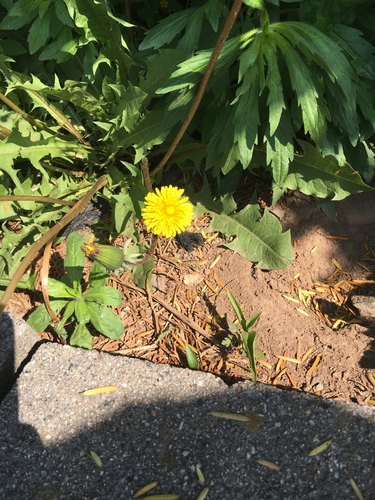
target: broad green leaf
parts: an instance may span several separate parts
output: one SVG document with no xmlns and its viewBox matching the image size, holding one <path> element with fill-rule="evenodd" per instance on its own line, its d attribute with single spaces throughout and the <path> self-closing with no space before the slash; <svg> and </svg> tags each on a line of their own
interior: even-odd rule
<svg viewBox="0 0 375 500">
<path fill-rule="evenodd" d="M 91 350 L 92 348 L 92 342 L 91 335 L 87 328 L 86 328 L 85 324 L 78 324 L 74 331 L 69 340 L 69 344 L 72 346 L 75 346 Z"/>
<path fill-rule="evenodd" d="M 238 100 L 238 104 L 235 115 L 234 128 L 234 139 L 238 144 L 240 154 L 240 158 L 243 168 L 247 168 L 252 158 L 254 145 L 257 141 L 258 126 L 260 125 L 260 121 L 258 104 L 259 88 L 259 76 L 256 68 L 250 68 L 245 75 L 243 84 L 238 92 L 239 96 Z"/>
<path fill-rule="evenodd" d="M 76 282 L 79 285 L 82 279 L 82 274 L 85 263 L 85 255 L 81 248 L 84 242 L 83 237 L 77 232 L 72 232 L 68 237 L 66 247 L 66 255 L 64 265 L 67 274 L 69 279 L 72 283 Z"/>
<path fill-rule="evenodd" d="M 215 231 L 219 231 L 228 237 L 233 236 L 233 241 L 224 245 L 248 260 L 257 263 L 256 267 L 262 269 L 283 269 L 291 265 L 291 260 L 293 256 L 290 231 L 282 233 L 282 228 L 277 218 L 265 210 L 262 218 L 255 194 L 247 206 L 241 211 L 237 213 L 229 212 L 225 214 L 225 205 L 232 200 L 230 196 L 223 207 L 223 201 L 200 203 L 199 197 L 195 198 L 189 197 L 194 204 L 196 198 L 199 198 L 195 207 L 195 216 L 198 216 L 205 212 L 209 212 L 212 218 L 210 227 Z"/>
<path fill-rule="evenodd" d="M 100 264 L 98 262 L 94 261 L 90 269 L 89 279 L 90 289 L 97 288 L 101 289 L 103 287 L 107 284 L 110 276 L 109 272 Z"/>
<path fill-rule="evenodd" d="M 45 304 L 41 304 L 32 312 L 27 321 L 27 322 L 34 330 L 38 332 L 42 332 L 46 329 L 50 322 L 51 318 L 46 308 Z M 61 308 L 65 306 L 69 302 L 62 300 L 58 301 L 51 301 L 50 305 L 52 309 L 55 313 L 59 312 Z"/>
<path fill-rule="evenodd" d="M 204 15 L 205 13 L 205 4 L 191 15 L 186 26 L 185 32 L 183 36 L 178 43 L 176 49 L 182 51 L 190 56 L 193 55 L 198 46 L 199 40 L 201 33 Z"/>
<path fill-rule="evenodd" d="M 54 77 L 54 85 L 50 86 L 46 85 L 39 79 L 36 76 L 32 75 L 32 81 L 28 81 L 23 84 L 16 83 L 8 88 L 13 89 L 23 89 L 34 93 L 35 101 L 35 105 L 41 105 L 47 109 L 40 96 L 46 95 L 50 95 L 72 103 L 82 108 L 88 112 L 93 114 L 97 118 L 104 118 L 107 116 L 103 108 L 103 102 L 96 98 L 91 94 L 82 88 L 82 82 L 67 80 L 62 88 L 56 74 Z M 61 114 L 58 118 L 61 120 Z"/>
<path fill-rule="evenodd" d="M 75 316 L 77 320 L 80 324 L 85 324 L 89 322 L 90 318 L 90 313 L 84 300 L 82 299 L 78 299 L 78 300 L 74 302 L 75 306 Z"/>
<path fill-rule="evenodd" d="M 140 81 L 139 86 L 144 92 L 148 94 L 143 104 L 146 107 L 155 95 L 155 93 L 171 75 L 177 68 L 177 65 L 186 59 L 186 54 L 176 49 L 161 49 L 158 53 L 151 56 L 146 60 L 147 70 L 146 74 L 140 76 Z"/>
<path fill-rule="evenodd" d="M 270 135 L 272 136 L 278 127 L 282 115 L 282 111 L 286 109 L 283 93 L 283 89 L 281 77 L 279 70 L 277 56 L 277 48 L 273 40 L 268 37 L 262 41 L 262 51 L 267 61 L 267 72 L 266 85 L 269 90 L 267 101 L 267 105 L 269 106 L 269 113 Z"/>
<path fill-rule="evenodd" d="M 93 302 L 87 302 L 86 304 L 90 312 L 90 318 L 91 322 L 96 329 L 97 330 L 104 335 L 112 339 L 117 340 L 123 335 L 124 331 L 124 326 L 121 321 L 115 313 L 106 307 L 100 307 L 97 303 Z"/>
<path fill-rule="evenodd" d="M 68 303 L 65 309 L 62 317 L 59 323 L 55 325 L 55 328 L 56 332 L 63 336 L 63 338 L 67 338 L 67 334 L 64 328 L 65 323 L 66 323 L 73 314 L 75 309 L 75 301 L 74 300 L 69 302 Z"/>
<path fill-rule="evenodd" d="M 212 28 L 216 33 L 217 31 L 219 26 L 219 22 L 221 15 L 221 5 L 220 0 L 210 0 L 206 3 L 205 8 L 206 16 Z"/>
<path fill-rule="evenodd" d="M 126 27 L 131 27 L 132 25 L 121 19 L 114 17 L 108 10 L 106 5 L 92 0 L 75 0 L 76 12 L 75 20 L 76 26 L 83 28 L 85 31 L 86 38 L 106 42 L 110 39 L 115 45 L 118 41 L 113 38 L 113 33 L 110 29 L 114 20 Z"/>
<path fill-rule="evenodd" d="M 196 12 L 197 8 L 189 8 L 176 13 L 169 16 L 160 22 L 154 28 L 147 32 L 145 38 L 139 46 L 139 50 L 145 50 L 151 48 L 157 49 L 164 45 L 169 43 L 184 29 L 188 22 L 190 17 Z"/>
<path fill-rule="evenodd" d="M 272 28 L 279 32 L 292 43 L 295 47 L 304 52 L 309 61 L 312 59 L 327 72 L 331 79 L 336 81 L 343 91 L 345 104 L 348 112 L 353 115 L 356 113 L 355 90 L 352 77 L 353 71 L 347 59 L 340 48 L 340 46 L 314 26 L 299 22 L 286 22 L 272 24 Z"/>
<path fill-rule="evenodd" d="M 333 201 L 339 201 L 351 194 L 371 190 L 372 188 L 366 185 L 359 176 L 348 163 L 340 165 L 336 159 L 332 156 L 323 157 L 313 146 L 306 142 L 302 141 L 298 141 L 305 151 L 303 155 L 296 154 L 289 167 L 289 173 L 282 186 L 288 189 L 297 189 L 308 195 L 313 195 L 319 198 L 326 198 L 334 195 Z"/>
<path fill-rule="evenodd" d="M 265 135 L 267 139 L 266 150 L 267 165 L 271 163 L 273 178 L 276 184 L 281 184 L 285 179 L 289 170 L 289 164 L 294 158 L 294 134 L 288 111 L 283 109 L 280 122 L 273 136 L 268 125 Z"/>
<path fill-rule="evenodd" d="M 265 9 L 264 5 L 263 0 L 244 0 L 244 3 L 251 7 L 255 9 L 263 10 Z"/>
<path fill-rule="evenodd" d="M 83 297 L 85 301 L 92 301 L 100 303 L 106 305 L 117 307 L 121 305 L 122 295 L 120 291 L 110 287 L 101 287 L 99 288 L 91 288 L 85 293 Z"/>
<path fill-rule="evenodd" d="M 71 299 L 73 298 L 78 299 L 82 296 L 78 292 L 67 286 L 63 283 L 56 280 L 52 278 L 48 278 L 48 294 L 53 297 L 58 298 L 67 298 Z"/>
<path fill-rule="evenodd" d="M 305 133 L 309 133 L 314 141 L 318 144 L 324 139 L 325 133 L 325 129 L 319 128 L 320 122 L 319 117 L 317 100 L 319 96 L 318 90 L 313 80 L 309 65 L 300 56 L 290 43 L 282 36 L 276 32 L 269 33 L 282 52 L 287 65 L 292 86 L 297 95 L 299 105 L 302 111 Z"/>
<path fill-rule="evenodd" d="M 198 366 L 198 360 L 196 356 L 191 347 L 187 344 L 185 347 L 185 348 L 187 359 L 188 364 L 190 369 L 195 370 L 197 370 Z"/>
<path fill-rule="evenodd" d="M 39 6 L 41 5 L 44 0 L 18 0 L 9 11 L 9 15 L 14 17 L 23 15 L 34 11 L 34 15 L 38 10 Z"/>
<path fill-rule="evenodd" d="M 30 54 L 33 54 L 45 45 L 49 37 L 50 33 L 51 9 L 48 9 L 47 14 L 43 18 L 37 17 L 30 29 L 28 38 L 29 48 Z"/>
</svg>

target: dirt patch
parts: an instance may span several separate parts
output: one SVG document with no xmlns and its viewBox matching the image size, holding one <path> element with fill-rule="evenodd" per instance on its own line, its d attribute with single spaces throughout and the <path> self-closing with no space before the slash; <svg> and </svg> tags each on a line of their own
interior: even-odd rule
<svg viewBox="0 0 375 500">
<path fill-rule="evenodd" d="M 93 331 L 93 348 L 178 366 L 187 366 L 185 347 L 187 343 L 192 346 L 199 361 L 199 369 L 217 374 L 229 383 L 244 379 L 252 379 L 248 359 L 241 354 L 241 347 L 234 344 L 228 347 L 229 323 L 236 320 L 225 290 L 230 290 L 241 305 L 246 318 L 263 311 L 256 328 L 257 333 L 256 346 L 264 352 L 264 360 L 257 363 L 258 379 L 261 383 L 273 383 L 296 391 L 301 390 L 325 397 L 370 404 L 375 398 L 375 390 L 367 376 L 368 370 L 375 376 L 375 320 L 359 318 L 351 304 L 350 295 L 372 293 L 371 286 L 357 280 L 372 281 L 375 258 L 375 226 L 347 227 L 341 223 L 331 222 L 316 206 L 312 199 L 299 193 L 290 193 L 273 211 L 280 219 L 284 231 L 291 229 L 294 255 L 293 266 L 281 271 L 263 271 L 223 246 L 226 240 L 209 232 L 203 249 L 195 248 L 191 254 L 182 249 L 175 240 L 159 242 L 155 255 L 153 277 L 153 293 L 148 295 L 129 282 L 129 273 L 113 277 L 110 282 L 111 286 L 120 289 L 124 298 L 121 306 L 115 310 L 125 325 L 125 333 L 119 341 L 110 340 Z M 16 293 L 7 308 L 21 317 L 39 303 L 25 293 Z M 52 257 L 50 275 L 63 272 L 60 247 Z M 207 228 L 209 219 L 203 217 L 191 227 L 196 232 Z M 307 351 L 308 354 L 299 365 L 290 361 L 282 362 L 275 355 L 281 355 L 300 360 Z M 65 342 L 51 331 L 43 336 L 53 341 Z"/>
</svg>

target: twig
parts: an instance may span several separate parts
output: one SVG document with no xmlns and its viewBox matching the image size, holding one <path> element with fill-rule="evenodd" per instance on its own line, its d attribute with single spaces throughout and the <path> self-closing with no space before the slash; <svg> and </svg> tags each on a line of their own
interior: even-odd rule
<svg viewBox="0 0 375 500">
<path fill-rule="evenodd" d="M 211 335 L 209 334 L 195 322 L 174 308 L 167 302 L 157 296 L 153 295 L 153 299 L 160 303 L 163 307 L 173 314 L 191 328 L 219 347 L 222 347 L 220 342 Z M 129 282 L 124 281 L 117 277 L 113 276 L 113 279 L 117 280 L 125 286 L 140 293 L 147 296 L 147 294 L 144 290 Z"/>
<path fill-rule="evenodd" d="M 154 320 L 155 328 L 155 334 L 158 335 L 159 333 L 159 327 L 158 320 L 154 307 L 152 296 L 149 285 L 149 279 L 150 273 L 152 276 L 152 272 L 151 270 L 147 277 L 146 282 L 146 291 L 149 302 L 152 312 Z"/>
<path fill-rule="evenodd" d="M 234 0 L 234 2 L 225 24 L 212 53 L 206 69 L 201 81 L 198 91 L 188 114 L 184 122 L 171 145 L 164 157 L 151 173 L 153 177 L 166 163 L 174 151 L 194 116 L 201 101 L 206 87 L 217 59 L 233 25 L 242 4 L 243 0 Z"/>
<path fill-rule="evenodd" d="M 4 195 L 0 197 L 0 202 L 19 201 L 33 201 L 37 203 L 48 203 L 59 204 L 63 205 L 74 206 L 76 202 L 72 201 L 57 199 L 46 197 L 40 196 L 18 195 Z"/>
</svg>

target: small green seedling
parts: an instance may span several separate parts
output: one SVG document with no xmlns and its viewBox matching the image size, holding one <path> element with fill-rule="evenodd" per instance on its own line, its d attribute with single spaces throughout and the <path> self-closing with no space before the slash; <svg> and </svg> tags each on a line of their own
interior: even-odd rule
<svg viewBox="0 0 375 500">
<path fill-rule="evenodd" d="M 198 360 L 194 352 L 191 347 L 187 344 L 185 347 L 185 348 L 187 359 L 188 364 L 190 369 L 195 370 L 199 369 L 198 368 Z"/>
<path fill-rule="evenodd" d="M 81 284 L 82 274 L 85 263 L 85 255 L 81 248 L 84 242 L 82 237 L 76 232 L 72 232 L 67 239 L 65 266 L 66 273 L 62 276 L 61 281 L 49 278 L 48 283 L 48 293 L 52 298 L 50 302 L 51 308 L 56 314 L 65 309 L 60 322 L 54 326 L 55 331 L 63 337 L 67 339 L 67 333 L 63 326 L 70 320 L 78 323 L 69 340 L 70 345 L 92 349 L 91 335 L 86 326 L 89 322 L 102 334 L 117 341 L 124 333 L 124 326 L 116 314 L 106 306 L 112 306 L 117 307 L 121 305 L 122 296 L 120 291 L 106 286 L 109 279 L 109 273 L 99 262 L 95 261 L 90 270 L 88 290 L 83 294 Z M 27 322 L 37 331 L 44 331 L 51 319 L 45 305 L 41 304 L 30 316 Z"/>
<path fill-rule="evenodd" d="M 236 300 L 230 291 L 228 289 L 228 297 L 239 322 L 238 326 L 231 322 L 231 331 L 240 331 L 242 338 L 244 350 L 249 360 L 251 368 L 253 381 L 256 382 L 257 378 L 255 362 L 255 356 L 263 358 L 263 353 L 255 347 L 256 332 L 250 329 L 255 325 L 261 313 L 260 312 L 250 318 L 251 319 L 246 320 L 240 307 Z"/>
</svg>

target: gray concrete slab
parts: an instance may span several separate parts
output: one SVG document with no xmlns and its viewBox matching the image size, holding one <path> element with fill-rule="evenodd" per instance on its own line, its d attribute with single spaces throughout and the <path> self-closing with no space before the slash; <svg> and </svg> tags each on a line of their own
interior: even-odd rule
<svg viewBox="0 0 375 500">
<path fill-rule="evenodd" d="M 218 378 L 210 374 L 162 365 L 154 365 L 149 362 L 53 344 L 45 344 L 39 348 L 0 407 L 0 498 L 15 500 L 45 499 L 70 500 L 82 499 L 95 500 L 131 499 L 137 490 L 154 481 L 160 482 L 150 494 L 180 494 L 180 500 L 195 500 L 205 486 L 210 487 L 206 500 L 300 500 L 304 499 L 335 500 L 357 498 L 349 480 L 353 478 L 365 500 L 375 500 L 375 409 L 347 403 L 330 401 L 292 391 L 285 391 L 269 386 L 247 382 L 228 387 Z M 210 410 L 248 415 L 248 422 L 219 418 L 211 415 Z M 92 396 L 80 395 L 82 391 L 103 386 L 117 386 L 117 390 Z M 309 452 L 328 440 L 332 440 L 327 449 L 314 456 L 309 456 Z M 277 471 L 259 463 L 258 459 L 269 460 L 280 467 Z M 92 450 L 102 459 L 102 468 L 98 467 L 89 455 Z M 195 466 L 200 466 L 205 478 L 204 486 L 198 480 Z"/>
</svg>

